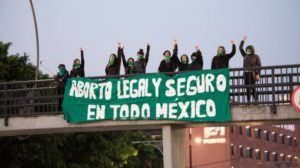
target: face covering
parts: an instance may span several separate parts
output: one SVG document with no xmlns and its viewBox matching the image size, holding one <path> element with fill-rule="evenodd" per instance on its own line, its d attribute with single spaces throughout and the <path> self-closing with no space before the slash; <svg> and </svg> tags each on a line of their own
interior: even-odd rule
<svg viewBox="0 0 300 168">
<path fill-rule="evenodd" d="M 137 55 L 137 58 L 140 59 L 144 59 L 144 56 L 142 55 Z"/>
<path fill-rule="evenodd" d="M 247 49 L 246 51 L 247 55 L 251 55 L 252 54 L 252 50 L 251 49 Z"/>
<path fill-rule="evenodd" d="M 58 74 L 59 76 L 63 76 L 66 71 L 65 68 L 61 67 L 62 68 L 59 68 Z"/>
<path fill-rule="evenodd" d="M 192 62 L 195 62 L 197 58 L 196 56 L 192 56 Z"/>
<path fill-rule="evenodd" d="M 165 63 L 166 61 L 167 63 L 170 62 L 171 58 L 169 55 L 168 56 L 164 56 Z"/>
<path fill-rule="evenodd" d="M 219 50 L 218 52 L 218 56 L 223 56 L 224 55 L 224 51 L 223 50 Z"/>
<path fill-rule="evenodd" d="M 80 68 L 80 64 L 76 63 L 74 65 L 73 63 L 73 68 L 76 69 Z"/>
<path fill-rule="evenodd" d="M 184 64 L 187 64 L 187 58 L 185 57 L 183 57 L 181 61 L 183 65 Z"/>
<path fill-rule="evenodd" d="M 131 67 L 133 67 L 134 63 L 132 62 L 128 62 L 128 66 Z"/>
<path fill-rule="evenodd" d="M 114 64 L 115 58 L 111 56 L 109 59 L 109 64 L 108 62 L 109 66 L 110 66 Z"/>
</svg>

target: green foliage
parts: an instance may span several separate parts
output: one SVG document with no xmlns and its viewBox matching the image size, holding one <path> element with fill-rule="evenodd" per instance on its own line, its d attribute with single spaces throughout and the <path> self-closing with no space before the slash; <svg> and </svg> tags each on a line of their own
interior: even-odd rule
<svg viewBox="0 0 300 168">
<path fill-rule="evenodd" d="M 8 81 L 27 80 L 33 80 L 35 79 L 35 75 L 36 67 L 29 62 L 29 56 L 25 53 L 22 55 L 18 54 L 8 55 L 8 53 L 9 47 L 13 44 L 11 43 L 4 43 L 0 41 L 0 82 Z M 39 70 L 39 78 L 41 79 L 45 79 L 50 77 L 46 74 L 42 74 Z"/>
<path fill-rule="evenodd" d="M 79 133 L 59 135 L 37 135 L 25 137 L 0 137 L 0 167 L 11 168 L 69 168 L 146 168 L 151 162 L 153 168 L 158 168 L 162 167 L 162 156 L 160 152 L 153 147 L 141 144 L 133 144 L 132 141 L 138 141 L 153 140 L 151 136 L 148 136 L 141 132 L 137 131 L 121 131 L 119 132 L 85 133 Z M 34 80 L 36 67 L 29 63 L 28 55 L 24 54 L 23 56 L 16 54 L 8 56 L 8 50 L 12 43 L 6 43 L 0 42 L 0 82 L 6 81 L 27 80 Z M 44 79 L 50 77 L 46 74 L 39 73 L 39 78 Z"/>
</svg>

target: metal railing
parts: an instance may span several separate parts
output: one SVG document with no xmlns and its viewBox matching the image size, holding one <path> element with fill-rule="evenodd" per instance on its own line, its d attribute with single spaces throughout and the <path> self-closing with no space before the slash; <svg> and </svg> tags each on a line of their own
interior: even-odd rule
<svg viewBox="0 0 300 168">
<path fill-rule="evenodd" d="M 300 85 L 300 64 L 294 65 L 268 66 L 255 69 L 251 68 L 246 69 L 244 68 L 234 68 L 230 69 L 230 101 L 231 105 L 272 105 L 274 113 L 276 113 L 276 105 L 281 104 L 290 104 L 291 100 L 290 99 L 293 89 L 298 85 Z M 0 83 L 0 117 L 21 116 L 36 115 L 59 114 L 61 113 L 60 108 L 59 101 L 63 96 L 58 94 L 58 87 L 57 82 L 52 79 L 48 80 L 26 81 Z M 246 85 L 244 81 L 244 72 L 252 71 L 253 70 L 260 71 L 260 80 L 253 85 Z M 258 100 L 247 101 L 247 89 L 253 89 L 257 90 Z M 102 79 L 114 77 L 115 78 L 124 78 L 132 75 L 119 75 L 117 76 L 110 76 L 90 77 L 94 79 Z M 179 72 L 167 73 L 165 74 L 173 75 Z"/>
</svg>

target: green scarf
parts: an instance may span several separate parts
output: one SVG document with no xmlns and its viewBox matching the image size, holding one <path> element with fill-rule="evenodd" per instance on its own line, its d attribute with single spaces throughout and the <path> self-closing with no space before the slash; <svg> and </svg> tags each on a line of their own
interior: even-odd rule
<svg viewBox="0 0 300 168">
<path fill-rule="evenodd" d="M 64 76 L 64 75 L 66 71 L 66 69 L 64 68 L 59 68 L 58 75 L 59 76 Z"/>
<path fill-rule="evenodd" d="M 164 56 L 164 58 L 165 62 L 169 63 L 171 59 L 171 57 L 169 56 Z"/>
<path fill-rule="evenodd" d="M 196 56 L 192 56 L 192 62 L 195 62 L 197 58 Z"/>
<path fill-rule="evenodd" d="M 218 51 L 217 55 L 220 56 L 224 56 L 224 54 L 225 56 L 224 51 Z"/>
<path fill-rule="evenodd" d="M 132 62 L 128 62 L 128 66 L 131 67 L 133 67 L 134 63 Z"/>
<path fill-rule="evenodd" d="M 73 68 L 76 69 L 80 68 L 80 65 L 82 64 L 73 64 Z"/>
<path fill-rule="evenodd" d="M 144 59 L 144 55 L 137 55 L 137 59 L 140 59 L 138 60 L 143 59 Z"/>
</svg>

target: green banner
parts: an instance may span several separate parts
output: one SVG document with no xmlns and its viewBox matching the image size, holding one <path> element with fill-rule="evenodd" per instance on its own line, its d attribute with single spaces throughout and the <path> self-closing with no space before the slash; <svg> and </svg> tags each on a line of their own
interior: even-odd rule
<svg viewBox="0 0 300 168">
<path fill-rule="evenodd" d="M 200 122 L 223 122 L 228 121 L 232 118 L 229 109 L 229 69 L 219 69 L 217 70 L 210 70 L 183 72 L 170 76 L 163 74 L 142 74 L 120 79 L 110 78 L 99 80 L 84 78 L 72 78 L 68 79 L 64 95 L 63 108 L 65 120 L 71 123 L 76 123 L 106 120 L 170 120 Z"/>
</svg>

